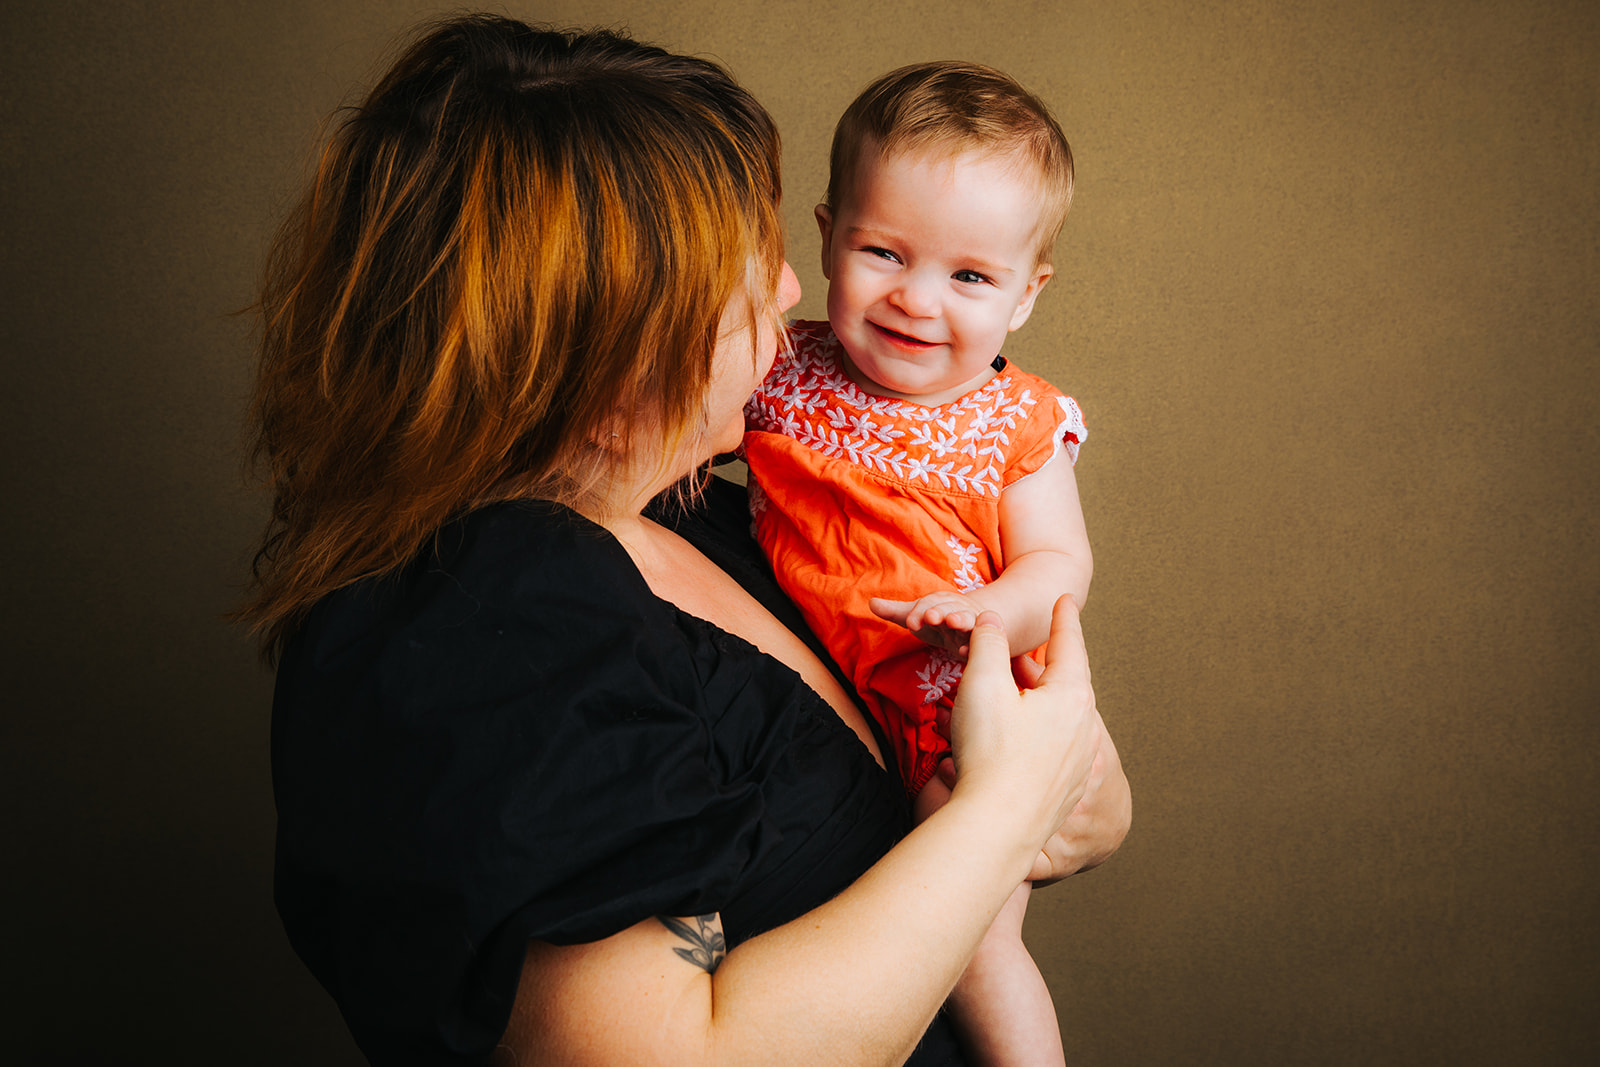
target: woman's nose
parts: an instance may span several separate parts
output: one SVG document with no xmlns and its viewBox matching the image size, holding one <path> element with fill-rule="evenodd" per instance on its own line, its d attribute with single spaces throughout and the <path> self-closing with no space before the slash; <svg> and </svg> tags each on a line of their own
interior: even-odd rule
<svg viewBox="0 0 1600 1067">
<path fill-rule="evenodd" d="M 779 311 L 786 311 L 793 307 L 799 300 L 801 296 L 801 289 L 800 284 L 789 263 L 785 260 L 782 266 L 778 290 Z"/>
</svg>

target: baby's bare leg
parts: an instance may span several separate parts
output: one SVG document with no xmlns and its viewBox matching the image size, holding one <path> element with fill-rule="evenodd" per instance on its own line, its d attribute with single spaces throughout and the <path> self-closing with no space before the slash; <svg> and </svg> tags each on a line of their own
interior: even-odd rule
<svg viewBox="0 0 1600 1067">
<path fill-rule="evenodd" d="M 1023 882 L 1011 896 L 997 916 L 946 1003 L 976 1065 L 988 1067 L 1063 1067 L 1064 1057 L 1059 1028 L 1049 991 L 1020 937 L 1031 884 Z M 916 797 L 915 814 L 919 822 L 947 801 L 951 792 L 937 776 Z"/>
</svg>

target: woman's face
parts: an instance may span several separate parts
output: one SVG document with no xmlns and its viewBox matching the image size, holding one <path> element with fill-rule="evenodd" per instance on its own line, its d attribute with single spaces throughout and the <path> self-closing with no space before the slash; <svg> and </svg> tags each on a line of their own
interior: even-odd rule
<svg viewBox="0 0 1600 1067">
<path fill-rule="evenodd" d="M 734 451 L 742 441 L 744 426 L 743 409 L 751 394 L 773 365 L 778 347 L 777 326 L 771 315 L 756 316 L 757 335 L 752 345 L 750 317 L 747 298 L 739 294 L 724 309 L 721 333 L 716 351 L 706 410 L 708 435 L 707 442 L 713 455 Z M 797 303 L 801 294 L 800 285 L 789 264 L 784 261 L 777 293 L 778 311 L 787 311 Z"/>
</svg>

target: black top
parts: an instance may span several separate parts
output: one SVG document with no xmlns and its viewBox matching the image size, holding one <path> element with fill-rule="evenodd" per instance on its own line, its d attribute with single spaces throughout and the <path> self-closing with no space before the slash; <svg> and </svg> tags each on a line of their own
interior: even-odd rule
<svg viewBox="0 0 1600 1067">
<path fill-rule="evenodd" d="M 794 672 L 744 641 L 655 597 L 621 545 L 601 528 L 556 505 L 523 503 L 486 507 L 443 529 L 429 552 L 394 577 L 352 585 L 321 602 L 283 654 L 273 707 L 273 775 L 278 814 L 276 901 L 294 948 L 338 1003 L 360 1048 L 378 1064 L 472 1063 L 491 1053 L 508 1019 L 528 939 L 564 944 L 599 940 L 652 916 L 721 913 L 729 947 L 815 908 L 851 883 L 907 831 L 910 817 L 898 776 L 879 768 L 851 730 Z M 749 540 L 741 490 L 717 481 L 700 512 L 672 520 L 677 529 L 815 647 Z M 911 1062 L 928 1066 L 962 1061 L 942 1015 Z"/>
</svg>

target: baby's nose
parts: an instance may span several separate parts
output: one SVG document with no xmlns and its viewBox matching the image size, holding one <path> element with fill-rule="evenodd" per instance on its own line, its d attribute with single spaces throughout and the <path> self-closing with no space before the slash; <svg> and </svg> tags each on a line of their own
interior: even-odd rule
<svg viewBox="0 0 1600 1067">
<path fill-rule="evenodd" d="M 925 279 L 909 273 L 903 279 L 892 295 L 893 302 L 902 312 L 910 316 L 920 318 L 930 318 L 937 315 L 939 308 L 938 296 L 936 286 Z"/>
</svg>

